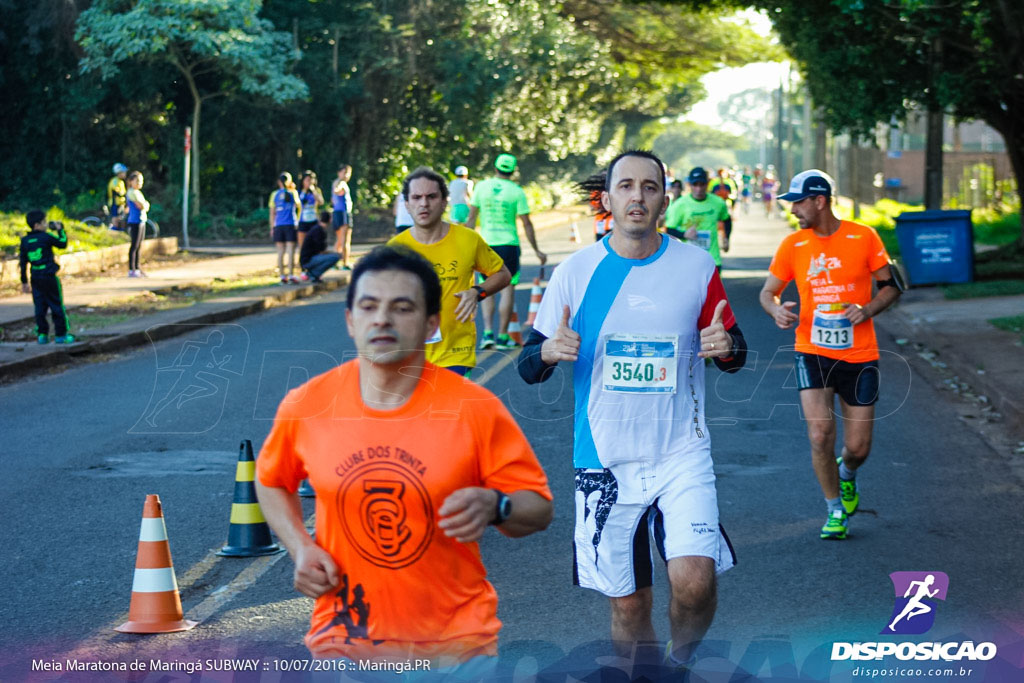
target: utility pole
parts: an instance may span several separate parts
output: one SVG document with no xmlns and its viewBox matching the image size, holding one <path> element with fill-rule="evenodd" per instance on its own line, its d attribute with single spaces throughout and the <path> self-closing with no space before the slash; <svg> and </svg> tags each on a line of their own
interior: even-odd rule
<svg viewBox="0 0 1024 683">
<path fill-rule="evenodd" d="M 932 53 L 928 103 L 925 172 L 925 209 L 930 210 L 939 210 L 942 206 L 943 162 L 943 129 L 944 115 L 936 95 L 936 82 L 941 63 L 942 43 L 937 37 L 932 44 Z"/>
</svg>

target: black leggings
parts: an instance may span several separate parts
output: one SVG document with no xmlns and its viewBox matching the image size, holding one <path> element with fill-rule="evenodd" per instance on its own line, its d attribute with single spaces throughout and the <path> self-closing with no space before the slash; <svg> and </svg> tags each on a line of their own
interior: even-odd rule
<svg viewBox="0 0 1024 683">
<path fill-rule="evenodd" d="M 139 270 L 139 257 L 141 250 L 142 243 L 145 238 L 145 226 L 139 223 L 129 223 L 128 225 L 131 241 L 128 254 L 129 260 L 128 266 L 129 270 Z"/>
</svg>

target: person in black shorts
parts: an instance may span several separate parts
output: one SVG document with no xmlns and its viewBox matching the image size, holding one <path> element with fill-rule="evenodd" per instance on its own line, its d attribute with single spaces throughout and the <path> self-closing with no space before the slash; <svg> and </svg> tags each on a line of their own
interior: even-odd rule
<svg viewBox="0 0 1024 683">
<path fill-rule="evenodd" d="M 295 251 L 297 239 L 297 220 L 301 201 L 290 173 L 282 172 L 278 179 L 278 189 L 271 193 L 269 199 L 269 219 L 271 236 L 277 250 L 277 265 L 281 284 L 290 282 L 296 283 L 300 280 L 295 274 Z M 287 276 L 284 268 L 287 261 Z"/>
</svg>

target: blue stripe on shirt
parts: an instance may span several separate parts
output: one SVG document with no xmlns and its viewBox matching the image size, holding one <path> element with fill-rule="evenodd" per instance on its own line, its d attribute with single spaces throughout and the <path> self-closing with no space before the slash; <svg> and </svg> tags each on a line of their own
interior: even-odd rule
<svg viewBox="0 0 1024 683">
<path fill-rule="evenodd" d="M 603 325 L 611 308 L 632 268 L 654 262 L 666 251 L 669 238 L 662 236 L 662 243 L 655 253 L 644 259 L 628 259 L 615 254 L 607 240 L 603 242 L 608 253 L 595 268 L 578 309 L 573 316 L 572 327 L 581 337 L 581 346 L 577 360 L 574 365 L 575 420 L 574 429 L 574 468 L 603 468 L 593 437 L 588 413 L 594 364 Z"/>
</svg>

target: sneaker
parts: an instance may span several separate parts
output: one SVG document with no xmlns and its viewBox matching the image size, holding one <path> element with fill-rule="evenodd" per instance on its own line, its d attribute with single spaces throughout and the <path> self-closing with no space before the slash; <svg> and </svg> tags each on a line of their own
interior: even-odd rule
<svg viewBox="0 0 1024 683">
<path fill-rule="evenodd" d="M 143 271 L 139 270 L 135 270 L 136 274 L 137 277 L 148 278 L 148 274 L 147 274 Z"/>
<path fill-rule="evenodd" d="M 294 275 L 290 275 L 292 276 L 289 276 L 289 281 L 294 284 L 299 284 L 301 281 L 299 277 Z"/>
<path fill-rule="evenodd" d="M 286 276 L 282 276 L 280 279 L 280 284 L 288 284 L 289 281 L 287 277 Z"/>
<path fill-rule="evenodd" d="M 342 271 L 349 271 L 349 273 L 352 269 L 351 266 L 347 265 L 343 265 L 345 266 L 342 266 Z"/>
<path fill-rule="evenodd" d="M 483 334 L 482 339 L 479 346 L 479 349 L 483 350 L 495 348 L 495 341 L 494 336 L 492 331 L 485 331 Z"/>
<path fill-rule="evenodd" d="M 48 335 L 43 334 L 39 334 L 37 340 L 40 345 L 49 343 L 49 339 Z"/>
<path fill-rule="evenodd" d="M 299 278 L 300 281 L 305 282 L 310 281 L 311 277 L 307 274 L 307 273 L 303 272 Z"/>
<path fill-rule="evenodd" d="M 692 652 L 688 660 L 682 663 L 677 662 L 672 655 L 673 649 L 673 640 L 668 640 L 663 658 L 664 666 L 679 673 L 682 673 L 692 668 L 696 661 L 696 651 Z"/>
<path fill-rule="evenodd" d="M 59 336 L 55 337 L 55 344 L 70 344 L 75 342 L 76 338 L 71 334 L 67 334 L 63 336 Z"/>
<path fill-rule="evenodd" d="M 848 516 L 852 516 L 857 511 L 859 504 L 859 494 L 856 480 L 844 480 L 840 478 L 839 482 L 840 496 L 841 502 L 845 511 Z M 841 463 L 843 458 L 839 457 L 836 463 Z"/>
<path fill-rule="evenodd" d="M 830 539 L 841 540 L 847 538 L 848 526 L 848 516 L 842 509 L 837 509 L 830 512 L 828 516 L 825 525 L 821 528 L 820 538 L 828 540 Z"/>
<path fill-rule="evenodd" d="M 499 335 L 496 346 L 499 350 L 512 350 L 520 347 L 521 345 L 506 334 L 507 335 Z"/>
<path fill-rule="evenodd" d="M 139 271 L 133 270 L 129 270 L 128 275 L 129 278 L 137 278 L 142 276 L 139 273 Z"/>
</svg>

